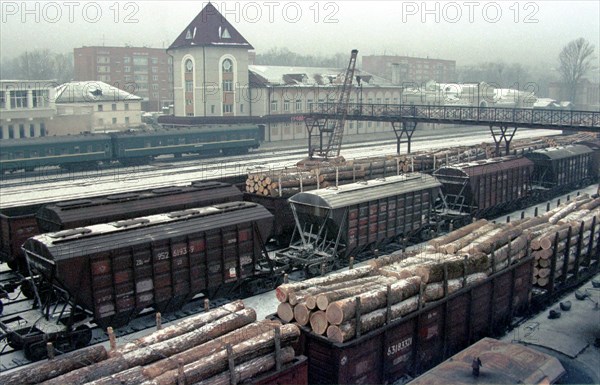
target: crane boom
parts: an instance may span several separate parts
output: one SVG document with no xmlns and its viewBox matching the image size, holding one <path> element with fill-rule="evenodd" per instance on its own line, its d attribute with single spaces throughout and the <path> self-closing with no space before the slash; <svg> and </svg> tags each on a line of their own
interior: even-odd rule
<svg viewBox="0 0 600 385">
<path fill-rule="evenodd" d="M 345 74 L 339 97 L 335 106 L 335 118 L 331 119 L 327 119 L 323 122 L 314 122 L 313 124 L 319 128 L 319 134 L 321 137 L 320 143 L 321 143 L 319 151 L 316 152 L 309 148 L 309 153 L 310 157 L 316 156 L 327 159 L 334 157 L 339 157 L 340 153 L 344 130 L 345 123 L 348 111 L 348 106 L 351 93 L 358 52 L 359 51 L 355 49 L 351 51 L 351 56 Z M 323 146 L 323 133 L 328 134 L 326 146 Z M 308 132 L 312 132 L 311 127 Z"/>
</svg>

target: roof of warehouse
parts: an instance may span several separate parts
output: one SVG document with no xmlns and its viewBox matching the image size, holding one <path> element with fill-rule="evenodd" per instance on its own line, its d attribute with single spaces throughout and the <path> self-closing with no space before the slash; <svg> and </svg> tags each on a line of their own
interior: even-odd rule
<svg viewBox="0 0 600 385">
<path fill-rule="evenodd" d="M 414 191 L 424 190 L 442 186 L 433 176 L 416 173 L 354 183 L 340 186 L 336 188 L 328 188 L 298 193 L 289 199 L 290 203 L 333 209 L 398 195 Z"/>
<path fill-rule="evenodd" d="M 263 206 L 247 202 L 232 202 L 222 204 L 164 214 L 160 214 L 122 221 L 95 225 L 52 233 L 47 233 L 30 238 L 24 245 L 25 250 L 36 250 L 38 245 L 45 249 L 49 257 L 56 261 L 94 253 L 110 251 L 116 247 L 125 248 L 138 244 L 151 241 L 158 241 L 238 224 L 243 222 L 273 217 Z"/>
<path fill-rule="evenodd" d="M 80 103 L 87 103 L 110 102 L 114 103 L 121 102 L 134 102 L 141 101 L 142 98 L 103 82 L 94 80 L 95 81 L 84 81 L 64 83 L 56 88 L 56 97 L 55 101 L 57 104 Z"/>
<path fill-rule="evenodd" d="M 251 78 L 251 83 L 256 86 L 297 86 L 313 87 L 318 85 L 326 87 L 341 87 L 345 76 L 346 68 L 286 66 L 256 65 L 249 65 L 248 68 Z M 355 76 L 360 76 L 362 80 L 362 84 L 365 89 L 371 86 L 402 87 L 398 85 L 394 85 L 389 81 L 381 77 L 356 69 Z M 357 87 L 355 83 L 354 87 Z"/>
<path fill-rule="evenodd" d="M 536 150 L 531 153 L 525 155 L 526 157 L 533 158 L 544 158 L 554 160 L 566 158 L 578 155 L 591 153 L 592 151 L 590 148 L 584 145 L 569 145 L 562 147 L 555 147 Z"/>
</svg>

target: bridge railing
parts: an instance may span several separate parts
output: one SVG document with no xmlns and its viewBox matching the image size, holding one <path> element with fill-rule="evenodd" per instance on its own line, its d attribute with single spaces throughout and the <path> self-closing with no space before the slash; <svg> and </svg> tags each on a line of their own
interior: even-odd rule
<svg viewBox="0 0 600 385">
<path fill-rule="evenodd" d="M 364 119 L 369 117 L 378 118 L 414 118 L 420 120 L 428 120 L 459 121 L 478 122 L 483 124 L 494 123 L 521 125 L 525 125 L 586 127 L 600 129 L 600 112 L 587 111 L 556 110 L 516 108 L 486 107 L 454 106 L 419 105 L 373 104 L 349 103 L 347 107 L 347 118 L 351 120 L 353 116 Z M 310 114 L 337 115 L 343 112 L 337 103 L 312 103 L 310 107 Z"/>
</svg>

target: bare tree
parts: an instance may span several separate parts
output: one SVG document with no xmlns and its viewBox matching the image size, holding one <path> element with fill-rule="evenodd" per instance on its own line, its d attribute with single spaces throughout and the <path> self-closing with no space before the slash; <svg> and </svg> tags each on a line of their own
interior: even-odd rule
<svg viewBox="0 0 600 385">
<path fill-rule="evenodd" d="M 559 72 L 567 91 L 568 100 L 575 103 L 577 92 L 578 84 L 588 71 L 594 68 L 593 62 L 594 60 L 594 46 L 583 38 L 579 38 L 570 42 L 564 47 L 559 55 Z"/>
</svg>

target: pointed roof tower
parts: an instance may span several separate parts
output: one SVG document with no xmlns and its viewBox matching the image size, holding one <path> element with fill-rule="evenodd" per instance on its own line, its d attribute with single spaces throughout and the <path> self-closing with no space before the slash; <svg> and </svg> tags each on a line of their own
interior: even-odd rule
<svg viewBox="0 0 600 385">
<path fill-rule="evenodd" d="M 251 45 L 225 18 L 210 1 L 204 8 L 184 30 L 170 46 L 169 50 L 183 47 L 206 46 L 219 46 L 242 47 L 249 49 L 254 49 Z"/>
</svg>

